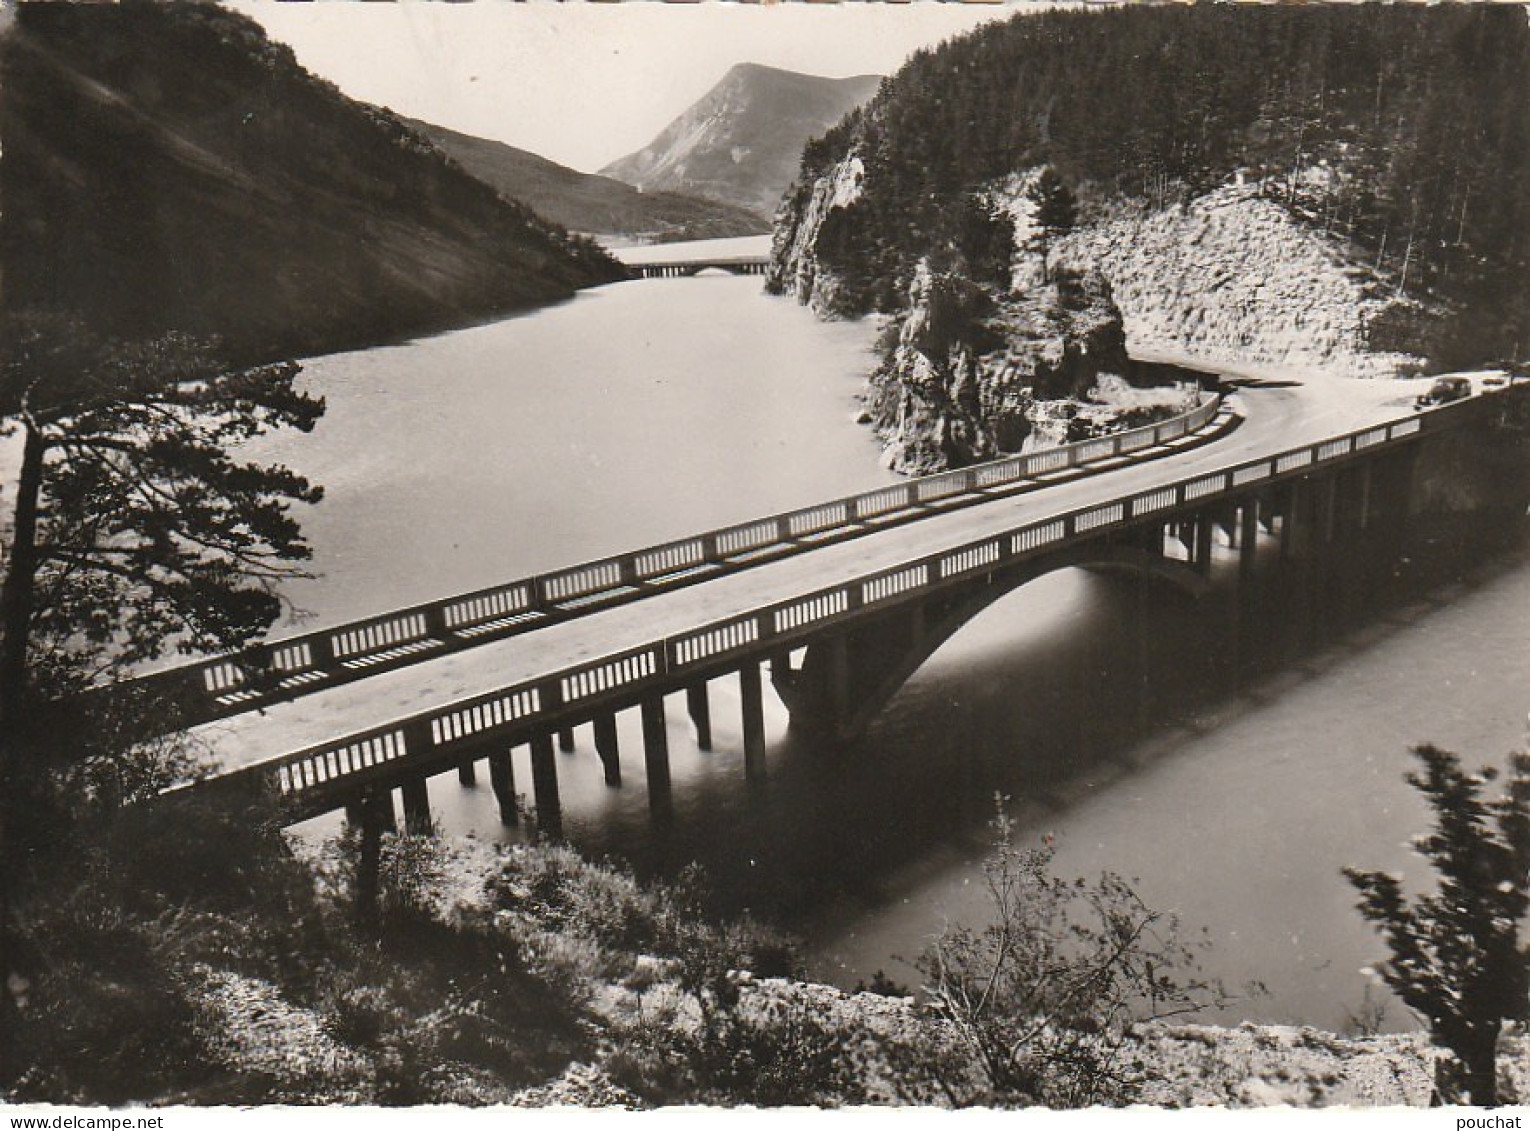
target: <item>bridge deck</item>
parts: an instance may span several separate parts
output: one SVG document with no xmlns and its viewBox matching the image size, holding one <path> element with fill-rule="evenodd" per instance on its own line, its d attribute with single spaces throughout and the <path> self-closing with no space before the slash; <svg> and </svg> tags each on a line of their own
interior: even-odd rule
<svg viewBox="0 0 1530 1131">
<path fill-rule="evenodd" d="M 1228 438 L 1205 447 L 1020 496 L 974 506 L 760 566 L 752 570 L 622 606 L 375 677 L 198 729 L 225 769 L 245 765 L 479 694 L 536 678 L 776 602 L 792 599 L 864 574 L 953 548 L 1025 523 L 1150 490 L 1159 485 L 1408 415 L 1411 389 L 1388 382 L 1330 381 L 1296 387 L 1247 389 L 1241 395 L 1248 421 Z"/>
<path fill-rule="evenodd" d="M 735 571 L 759 567 L 768 561 L 946 511 L 1052 485 L 1061 480 L 1117 467 L 1125 456 L 1141 461 L 1208 441 L 1237 419 L 1209 400 L 1192 411 L 1149 426 L 903 482 L 722 528 L 584 563 L 309 633 L 277 638 L 241 656 L 217 657 L 152 673 L 126 686 L 163 689 L 177 698 L 179 717 L 166 716 L 167 725 L 186 727 L 290 699 L 520 633 L 544 630 L 549 624 Z"/>
</svg>

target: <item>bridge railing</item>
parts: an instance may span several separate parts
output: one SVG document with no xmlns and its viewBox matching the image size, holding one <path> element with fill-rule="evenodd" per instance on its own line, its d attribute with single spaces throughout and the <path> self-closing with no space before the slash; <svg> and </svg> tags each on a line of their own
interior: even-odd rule
<svg viewBox="0 0 1530 1131">
<path fill-rule="evenodd" d="M 1244 492 L 1248 485 L 1293 479 L 1330 464 L 1457 423 L 1455 418 L 1477 402 L 1453 404 L 1119 498 L 1051 516 L 960 546 L 884 568 L 839 584 L 703 625 L 613 656 L 605 657 L 225 774 L 230 783 L 265 784 L 303 810 L 321 809 L 326 792 L 342 781 L 347 789 L 396 775 L 401 760 L 428 766 L 484 739 L 490 730 L 505 738 L 575 722 L 657 691 L 667 690 L 766 653 L 799 646 L 830 624 L 908 600 L 911 592 L 959 582 L 976 574 L 1045 553 L 1076 536 L 1099 537 L 1145 516 Z"/>
<path fill-rule="evenodd" d="M 251 708 L 274 697 L 289 696 L 378 669 L 485 642 L 608 601 L 635 595 L 640 589 L 673 584 L 786 551 L 798 542 L 908 515 L 960 497 L 990 491 L 1145 450 L 1200 430 L 1218 414 L 1220 398 L 1213 395 L 1191 411 L 1158 423 L 1117 434 L 919 478 L 795 510 L 712 530 L 701 534 L 316 631 L 275 640 L 241 652 L 151 673 L 128 683 L 138 690 L 166 693 L 180 702 L 188 718 L 207 719 Z"/>
</svg>

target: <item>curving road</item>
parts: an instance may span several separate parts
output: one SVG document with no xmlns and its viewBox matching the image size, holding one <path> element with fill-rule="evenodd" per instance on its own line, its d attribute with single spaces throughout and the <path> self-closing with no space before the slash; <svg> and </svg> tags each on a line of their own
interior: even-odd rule
<svg viewBox="0 0 1530 1131">
<path fill-rule="evenodd" d="M 1217 368 L 1248 381 L 1231 399 L 1246 421 L 1222 440 L 1169 456 L 921 520 L 727 576 L 367 679 L 202 727 L 192 732 L 207 743 L 221 768 L 234 769 L 465 698 L 532 679 L 766 605 L 800 596 L 872 572 L 1079 508 L 1146 491 L 1163 484 L 1408 415 L 1419 384 L 1312 376 L 1293 380 L 1257 367 L 1226 365 Z"/>
</svg>

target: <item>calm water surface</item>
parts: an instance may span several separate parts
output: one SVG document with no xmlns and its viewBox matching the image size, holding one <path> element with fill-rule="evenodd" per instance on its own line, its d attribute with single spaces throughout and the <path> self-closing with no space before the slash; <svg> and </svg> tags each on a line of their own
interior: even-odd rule
<svg viewBox="0 0 1530 1131">
<path fill-rule="evenodd" d="M 861 378 L 870 364 L 871 327 L 863 324 L 821 323 L 793 302 L 764 296 L 758 278 L 722 277 L 633 282 L 591 290 L 561 305 L 495 323 L 397 346 L 323 357 L 305 362 L 305 382 L 327 398 L 328 412 L 311 437 L 289 436 L 263 446 L 261 455 L 283 459 L 326 487 L 326 499 L 303 516 L 321 578 L 289 589 L 293 602 L 315 614 L 314 627 L 471 589 L 891 482 L 868 430 L 850 425 Z"/>
<path fill-rule="evenodd" d="M 678 701 L 670 706 L 670 738 L 676 817 L 667 834 L 650 828 L 637 718 L 621 718 L 625 786 L 606 788 L 587 727 L 559 767 L 567 837 L 581 848 L 660 875 L 693 858 L 704 863 L 727 910 L 748 909 L 803 936 L 814 975 L 849 986 L 879 969 L 911 982 L 910 958 L 949 920 L 981 921 L 980 868 L 996 792 L 1007 796 L 1022 839 L 1055 834 L 1061 872 L 1088 875 L 1109 868 L 1136 878 L 1146 900 L 1209 932 L 1208 970 L 1235 984 L 1261 979 L 1271 992 L 1229 1014 L 1336 1027 L 1362 1002 L 1364 965 L 1382 955 L 1338 870 L 1348 864 L 1420 873 L 1406 846 L 1426 817 L 1404 781 L 1409 745 L 1426 739 L 1494 761 L 1523 740 L 1530 688 L 1530 556 L 1520 549 L 1452 585 L 1418 582 L 1375 616 L 1318 644 L 1292 645 L 1275 610 L 1251 676 L 1235 677 L 1226 634 L 1226 584 L 1198 603 L 1119 579 L 1068 570 L 1025 586 L 977 618 L 922 668 L 856 748 L 821 748 L 788 733 L 780 706 L 767 704 L 769 779 L 761 789 L 745 786 L 736 684 L 713 684 L 715 753 L 697 751 Z M 312 439 L 284 443 L 277 453 L 327 486 L 329 496 L 307 524 L 324 577 L 291 590 L 325 624 L 888 482 L 867 432 L 849 422 L 873 331 L 868 325 L 818 323 L 794 304 L 761 296 L 758 279 L 705 278 L 620 284 L 531 315 L 401 346 L 314 360 L 308 379 L 330 399 L 330 413 Z M 486 782 L 466 789 L 447 775 L 432 781 L 432 802 L 446 831 L 504 838 Z M 517 783 L 529 791 L 530 768 L 518 750 Z M 334 819 L 308 825 L 317 836 L 333 830 Z"/>
</svg>

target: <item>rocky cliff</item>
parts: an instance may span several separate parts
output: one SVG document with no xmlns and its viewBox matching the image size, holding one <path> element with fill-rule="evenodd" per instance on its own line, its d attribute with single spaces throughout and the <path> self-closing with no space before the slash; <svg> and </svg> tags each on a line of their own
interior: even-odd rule
<svg viewBox="0 0 1530 1131">
<path fill-rule="evenodd" d="M 0 197 L 5 204 L 0 247 L 8 305 L 66 310 L 106 335 L 141 338 L 171 329 L 221 338 L 228 353 L 240 361 L 321 352 L 437 329 L 568 296 L 582 286 L 623 276 L 618 264 L 475 179 L 388 112 L 351 101 L 298 66 L 290 50 L 270 42 L 254 22 L 211 4 L 115 5 L 22 5 L 0 47 L 5 98 L 0 103 Z"/>
<path fill-rule="evenodd" d="M 1400 293 L 1346 242 L 1312 227 L 1250 186 L 1232 183 L 1187 201 L 1159 208 L 1118 200 L 1054 240 L 1048 250 L 1051 265 L 1103 275 L 1120 310 L 1126 336 L 1132 345 L 1267 363 L 1288 363 L 1359 375 L 1380 375 L 1420 367 L 1425 360 L 1407 350 L 1428 342 L 1443 314 L 1440 306 Z M 843 230 L 853 219 L 864 178 L 864 161 L 854 152 L 821 174 L 796 184 L 775 229 L 769 285 L 774 292 L 793 295 L 826 318 L 856 311 L 863 298 L 859 281 L 836 269 Z M 1024 170 L 980 191 L 1013 223 L 1016 246 L 1033 245 L 1032 205 L 1025 197 L 1036 170 Z"/>
<path fill-rule="evenodd" d="M 766 285 L 771 293 L 793 295 L 823 318 L 835 317 L 840 311 L 856 309 L 853 300 L 843 293 L 844 285 L 841 275 L 820 254 L 820 238 L 827 223 L 830 229 L 825 245 L 833 239 L 833 230 L 859 201 L 865 172 L 861 158 L 853 152 L 820 175 L 803 177 L 794 182 L 777 215 L 772 242 L 772 254 Z"/>
<path fill-rule="evenodd" d="M 1423 365 L 1423 359 L 1393 347 L 1423 344 L 1440 313 L 1424 302 L 1399 294 L 1343 241 L 1300 221 L 1292 212 L 1245 185 L 1228 185 L 1167 209 L 1118 207 L 1058 239 L 1054 254 L 1058 263 L 1098 269 L 1110 282 L 1130 341 L 1137 346 L 1179 350 L 1207 357 L 1237 357 L 1250 361 L 1312 367 L 1359 376 L 1381 376 Z"/>
<path fill-rule="evenodd" d="M 909 305 L 925 292 L 920 265 L 972 258 L 974 206 L 998 210 L 1012 222 L 1015 249 L 1049 267 L 1099 273 L 1108 284 L 1131 344 L 1360 375 L 1469 367 L 1522 352 L 1530 338 L 1530 303 L 1520 282 L 1530 249 L 1530 121 L 1522 112 L 1530 87 L 1530 28 L 1520 12 L 1486 6 L 1172 5 L 1021 14 L 915 55 L 872 99 L 804 149 L 800 172 L 777 217 L 770 285 L 828 316 L 890 315 L 905 327 L 923 320 Z M 925 449 L 951 450 L 949 417 L 935 413 Z M 966 275 L 1005 302 L 1005 284 L 983 265 Z"/>
<path fill-rule="evenodd" d="M 1103 276 L 1096 272 L 1060 270 L 997 296 L 958 272 L 937 271 L 924 261 L 917 267 L 904 312 L 889 326 L 883 361 L 869 380 L 865 399 L 869 419 L 884 442 L 888 466 L 909 473 L 924 473 L 1045 446 L 1069 442 L 1150 421 L 1193 404 L 1193 391 L 1170 391 L 1156 402 L 1108 403 L 1124 386 L 1128 365 L 1121 318 Z"/>
</svg>

